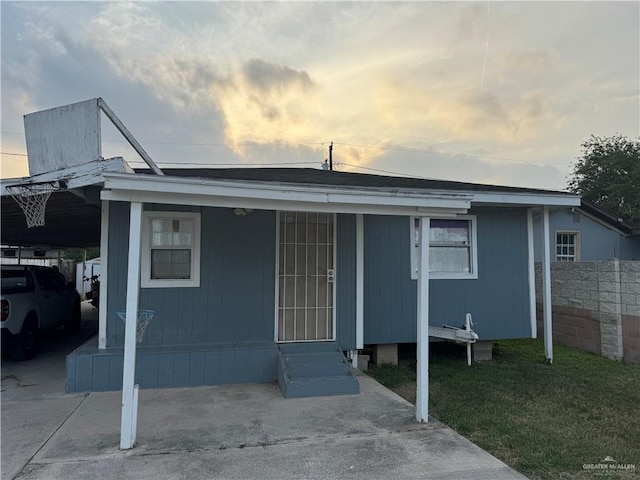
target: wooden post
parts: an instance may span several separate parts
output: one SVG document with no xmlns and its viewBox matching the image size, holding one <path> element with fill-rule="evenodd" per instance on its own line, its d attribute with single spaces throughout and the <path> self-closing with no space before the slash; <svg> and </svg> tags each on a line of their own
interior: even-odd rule
<svg viewBox="0 0 640 480">
<path fill-rule="evenodd" d="M 106 336 L 107 338 L 107 287 L 108 265 L 108 245 L 109 209 L 110 201 L 102 200 L 101 219 L 100 250 L 100 280 L 99 303 L 99 318 L 98 349 L 105 349 L 107 345 Z M 86 248 L 85 250 L 85 263 L 86 261 Z M 83 277 L 85 270 L 83 264 Z"/>
</svg>

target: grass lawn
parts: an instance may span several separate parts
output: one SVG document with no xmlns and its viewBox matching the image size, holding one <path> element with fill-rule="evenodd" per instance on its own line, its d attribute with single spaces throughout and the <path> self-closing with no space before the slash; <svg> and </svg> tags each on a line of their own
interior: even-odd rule
<svg viewBox="0 0 640 480">
<path fill-rule="evenodd" d="M 623 479 L 640 478 L 640 366 L 617 362 L 561 345 L 554 345 L 554 365 L 545 364 L 542 340 L 509 340 L 497 342 L 491 362 L 467 366 L 460 347 L 449 344 L 432 344 L 430 364 L 429 413 L 501 460 L 532 479 Z M 411 402 L 415 404 L 415 348 L 413 354 L 401 359 L 399 366 L 383 365 L 369 370 L 370 375 Z M 635 464 L 635 472 L 613 473 L 583 469 L 583 464 L 600 464 L 608 455 L 621 464 Z"/>
</svg>

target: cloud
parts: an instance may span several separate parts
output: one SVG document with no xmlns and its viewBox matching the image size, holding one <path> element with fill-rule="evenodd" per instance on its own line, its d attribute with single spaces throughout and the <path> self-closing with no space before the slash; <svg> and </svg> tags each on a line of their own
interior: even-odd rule
<svg viewBox="0 0 640 480">
<path fill-rule="evenodd" d="M 543 73 L 554 67 L 555 62 L 554 57 L 550 52 L 541 50 L 522 50 L 518 51 L 512 51 L 507 54 L 505 60 L 505 69 L 523 71 L 530 73 Z"/>
<path fill-rule="evenodd" d="M 102 95 L 140 140 L 226 144 L 230 147 L 149 145 L 157 162 L 281 162 L 293 159 L 321 162 L 327 155 L 325 142 L 336 141 L 335 157 L 345 164 L 376 165 L 389 157 L 386 150 L 356 146 L 363 145 L 491 155 L 525 161 L 551 157 L 555 163 L 574 158 L 584 137 L 619 125 L 622 132 L 637 132 L 638 10 L 637 4 L 576 4 L 541 2 L 486 3 L 430 2 L 81 2 L 21 3 L 3 2 L 2 33 L 3 128 L 10 116 L 20 125 L 23 113 Z M 459 164 L 443 172 L 452 177 L 473 171 L 480 178 L 484 165 L 467 156 L 468 165 L 480 165 L 479 170 Z M 526 179 L 540 170 L 516 167 L 503 170 L 524 172 Z M 413 163 L 409 170 L 419 175 L 425 164 Z M 492 178 L 498 178 L 500 168 L 491 166 Z M 594 24 L 603 34 L 593 36 Z M 272 148 L 240 146 L 261 144 Z"/>
<path fill-rule="evenodd" d="M 297 71 L 287 66 L 274 64 L 258 58 L 252 58 L 242 66 L 242 73 L 247 84 L 265 93 L 283 94 L 286 90 L 293 88 L 306 90 L 313 85 L 306 71 Z"/>
<path fill-rule="evenodd" d="M 457 13 L 455 22 L 451 31 L 450 47 L 456 48 L 468 43 L 476 40 L 485 36 L 487 27 L 486 20 L 488 17 L 487 6 L 478 2 L 461 6 Z"/>
</svg>

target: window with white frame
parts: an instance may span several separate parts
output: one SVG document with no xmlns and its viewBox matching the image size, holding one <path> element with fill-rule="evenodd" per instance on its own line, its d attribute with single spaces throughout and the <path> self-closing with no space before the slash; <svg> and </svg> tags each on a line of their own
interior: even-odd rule
<svg viewBox="0 0 640 480">
<path fill-rule="evenodd" d="M 573 261 L 579 261 L 579 232 L 556 232 L 556 261 L 562 262 Z"/>
<path fill-rule="evenodd" d="M 143 219 L 142 244 L 141 285 L 144 288 L 191 287 L 198 287 L 200 283 L 200 214 L 188 212 L 144 212 Z"/>
<path fill-rule="evenodd" d="M 431 277 L 445 279 L 477 279 L 477 251 L 476 216 L 461 216 L 452 218 L 430 218 L 429 241 L 429 268 Z M 420 221 L 419 217 L 412 217 L 411 221 L 412 229 L 412 278 L 417 280 L 418 264 Z"/>
</svg>

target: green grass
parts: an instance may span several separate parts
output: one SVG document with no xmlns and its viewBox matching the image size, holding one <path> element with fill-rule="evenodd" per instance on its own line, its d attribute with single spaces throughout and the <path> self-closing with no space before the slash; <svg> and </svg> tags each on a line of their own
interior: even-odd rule
<svg viewBox="0 0 640 480">
<path fill-rule="evenodd" d="M 532 479 L 619 479 L 640 478 L 640 365 L 625 364 L 560 345 L 554 345 L 554 364 L 548 365 L 544 362 L 543 343 L 539 340 L 510 340 L 498 342 L 491 362 L 468 366 L 458 350 L 444 344 L 432 349 L 430 364 L 429 413 L 495 456 Z M 370 370 L 369 375 L 415 404 L 415 356 L 401 360 L 399 366 L 385 365 Z M 582 465 L 600 463 L 607 455 L 623 464 L 636 464 L 635 472 L 605 474 L 584 470 Z"/>
</svg>

